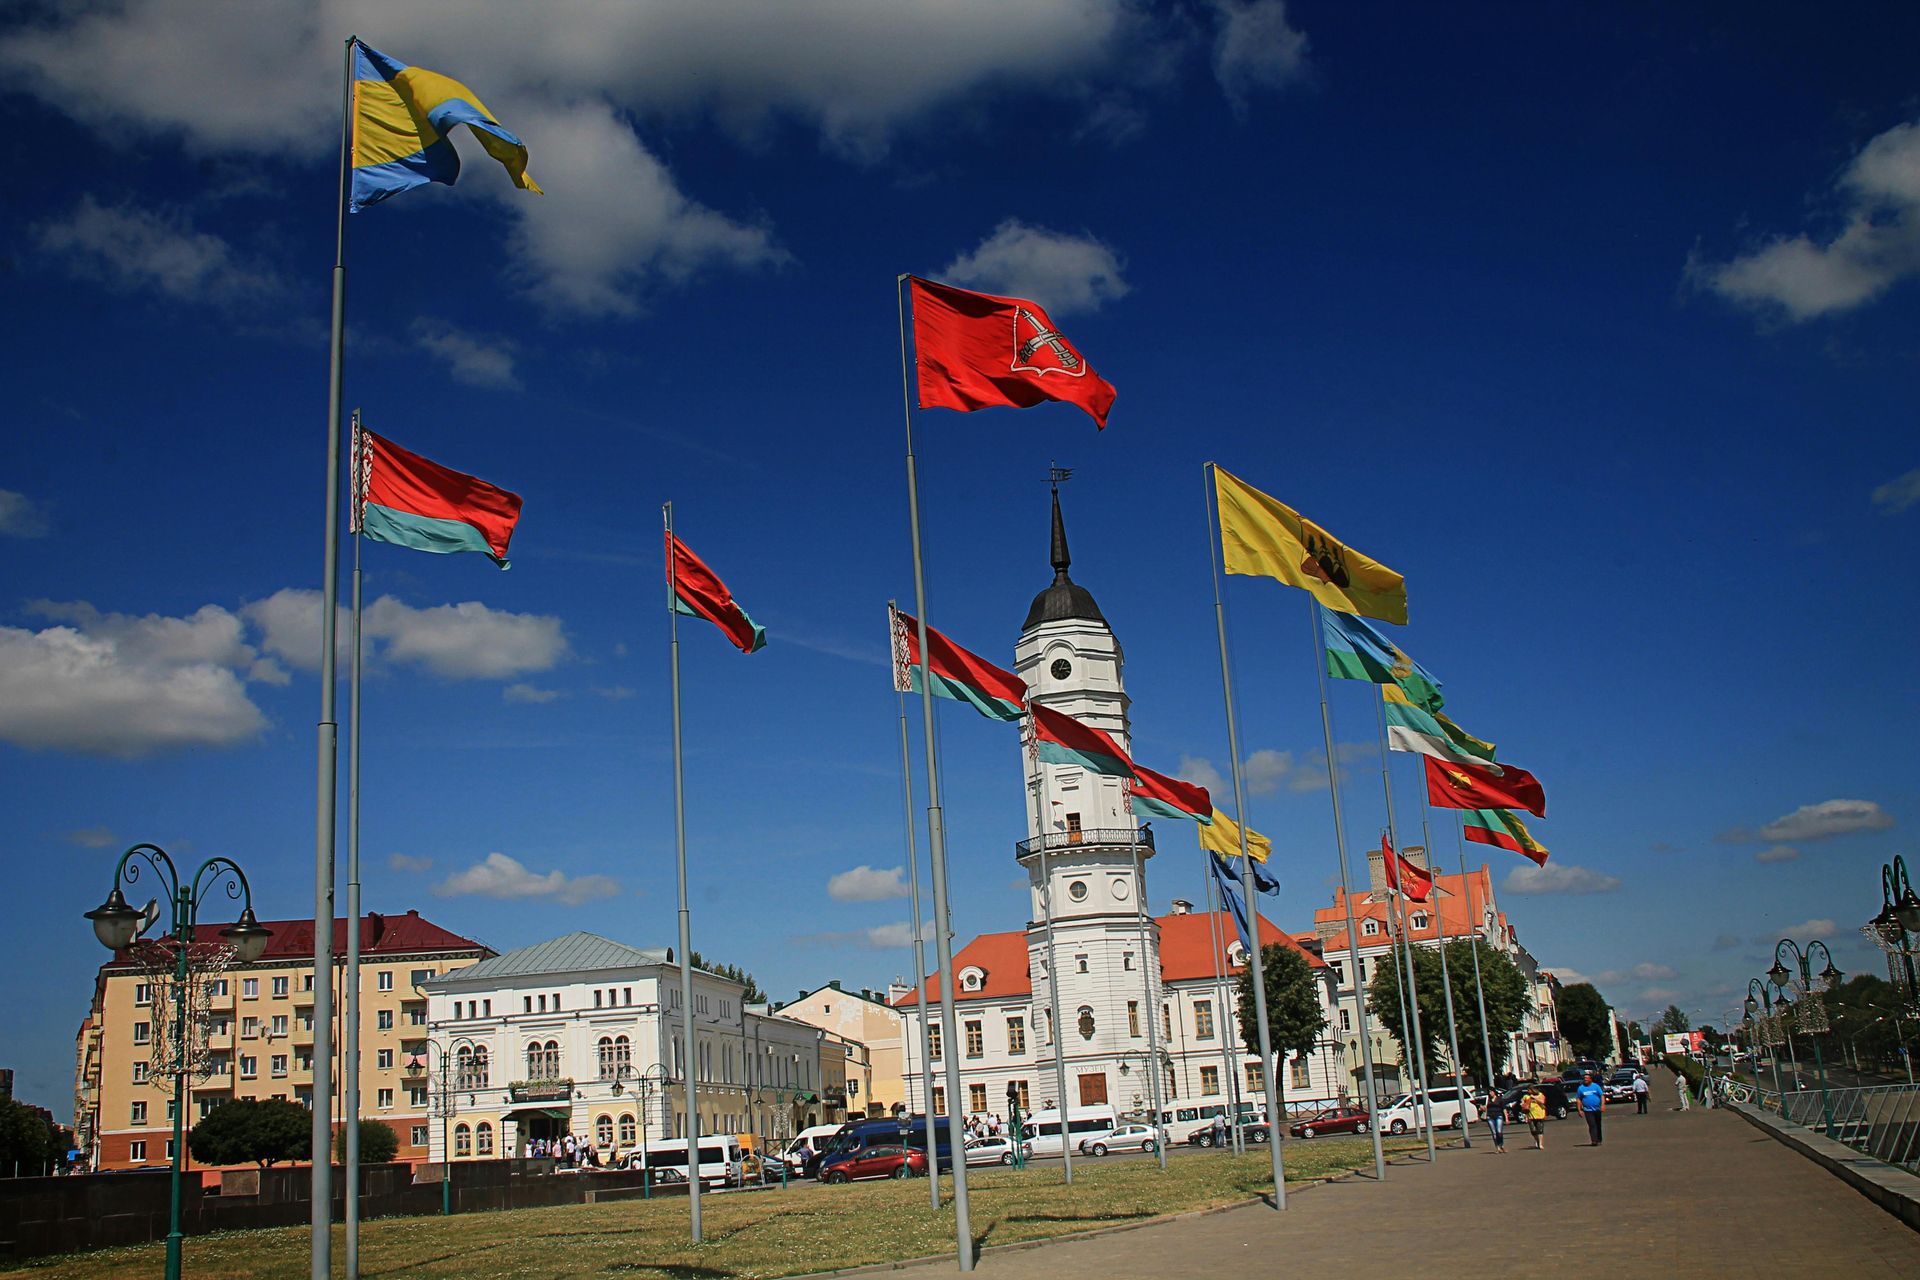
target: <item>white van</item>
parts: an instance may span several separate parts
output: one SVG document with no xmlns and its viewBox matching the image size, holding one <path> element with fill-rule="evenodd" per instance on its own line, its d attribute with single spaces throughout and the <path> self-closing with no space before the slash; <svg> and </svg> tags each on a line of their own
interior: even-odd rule
<svg viewBox="0 0 1920 1280">
<path fill-rule="evenodd" d="M 1434 1125 L 1441 1128 L 1459 1129 L 1478 1120 L 1481 1115 L 1470 1099 L 1463 1101 L 1457 1087 L 1434 1087 L 1429 1093 Z M 1376 1122 L 1382 1133 L 1401 1134 L 1422 1128 L 1425 1123 L 1425 1108 L 1422 1097 L 1417 1093 L 1401 1094 L 1382 1107 Z"/>
<path fill-rule="evenodd" d="M 808 1126 L 791 1140 L 780 1154 L 794 1175 L 802 1175 L 818 1158 L 829 1141 L 843 1126 L 839 1124 Z"/>
<path fill-rule="evenodd" d="M 1062 1115 L 1057 1108 L 1033 1112 L 1026 1122 L 1025 1132 L 1031 1157 L 1049 1157 L 1062 1155 Z M 1110 1105 L 1069 1107 L 1065 1120 L 1068 1136 L 1075 1146 L 1084 1138 L 1113 1130 L 1119 1126 L 1117 1111 Z"/>
<path fill-rule="evenodd" d="M 1228 1116 L 1231 1123 L 1230 1105 L 1224 1096 L 1216 1100 L 1207 1101 L 1174 1099 L 1167 1102 L 1160 1112 L 1161 1128 L 1166 1132 L 1168 1145 L 1176 1148 L 1188 1144 L 1194 1132 L 1211 1127 L 1215 1117 Z M 1241 1103 L 1243 1115 L 1250 1110 L 1252 1103 Z"/>
<path fill-rule="evenodd" d="M 700 1138 L 698 1174 L 703 1188 L 740 1186 L 744 1180 L 744 1152 L 736 1137 L 729 1135 L 716 1135 Z M 664 1181 L 686 1181 L 688 1165 L 688 1141 L 684 1139 L 653 1139 L 646 1146 L 646 1164 L 656 1180 Z"/>
</svg>

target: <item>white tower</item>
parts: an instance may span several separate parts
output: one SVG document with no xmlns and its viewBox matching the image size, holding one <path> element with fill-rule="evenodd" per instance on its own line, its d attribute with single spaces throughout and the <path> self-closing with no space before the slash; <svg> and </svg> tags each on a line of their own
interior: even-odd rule
<svg viewBox="0 0 1920 1280">
<path fill-rule="evenodd" d="M 1122 1112 L 1137 1104 L 1149 1062 L 1148 1018 L 1160 1016 L 1158 927 L 1148 918 L 1143 943 L 1144 861 L 1153 854 L 1149 834 L 1140 834 L 1130 809 L 1125 780 L 1039 760 L 1030 740 L 1024 752 L 1029 838 L 1017 846 L 1016 857 L 1030 877 L 1031 909 L 1027 935 L 1037 1048 L 1050 1061 L 1056 1034 L 1065 1044 L 1068 1106 L 1110 1103 Z M 1090 592 L 1068 578 L 1069 557 L 1057 489 L 1053 493 L 1051 555 L 1055 581 L 1035 598 L 1016 644 L 1015 670 L 1026 683 L 1031 701 L 1100 729 L 1129 751 L 1128 698 L 1122 681 L 1123 653 Z M 1061 1012 L 1050 1010 L 1044 892 L 1052 890 L 1053 960 L 1058 969 Z M 1053 1098 L 1058 1077 L 1046 1069 L 1035 1082 L 1039 1098 Z"/>
</svg>

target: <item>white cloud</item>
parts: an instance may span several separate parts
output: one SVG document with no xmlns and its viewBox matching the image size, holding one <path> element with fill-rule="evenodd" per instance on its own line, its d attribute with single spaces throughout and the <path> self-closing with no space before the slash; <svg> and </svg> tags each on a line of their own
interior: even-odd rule
<svg viewBox="0 0 1920 1280">
<path fill-rule="evenodd" d="M 1651 962 L 1643 962 L 1624 970 L 1611 969 L 1592 975 L 1569 976 L 1571 971 L 1563 969 L 1554 969 L 1564 982 L 1587 982 L 1602 987 L 1607 987 L 1630 983 L 1643 983 L 1670 980 L 1679 976 L 1677 970 L 1668 965 Z"/>
<path fill-rule="evenodd" d="M 565 692 L 561 690 L 541 688 L 525 682 L 518 682 L 507 686 L 502 691 L 503 700 L 510 703 L 525 704 L 546 704 L 565 697 Z"/>
<path fill-rule="evenodd" d="M 433 888 L 437 896 L 478 896 L 500 899 L 549 899 L 571 906 L 621 893 L 620 883 L 605 875 L 593 874 L 571 878 L 558 869 L 542 874 L 531 871 L 518 860 L 499 852 L 491 852 L 480 862 L 455 873 Z"/>
<path fill-rule="evenodd" d="M 103 825 L 66 832 L 63 837 L 66 842 L 84 848 L 95 849 L 108 847 L 118 843 L 118 839 L 110 829 Z"/>
<path fill-rule="evenodd" d="M 221 237 L 194 230 L 182 214 L 153 212 L 130 207 L 109 208 L 84 195 L 74 210 L 35 229 L 39 247 L 64 261 L 75 273 L 128 290 L 152 290 L 177 299 L 222 304 L 271 299 L 283 293 L 283 283 L 268 269 L 242 261 L 239 253 Z"/>
<path fill-rule="evenodd" d="M 795 937 L 791 940 L 798 945 L 849 946 L 873 950 L 892 950 L 910 948 L 914 939 L 910 923 L 902 921 L 862 929 L 843 931 L 833 931 Z"/>
<path fill-rule="evenodd" d="M 237 671 L 251 666 L 257 655 L 240 640 L 239 620 L 219 606 L 206 606 L 187 618 L 103 614 L 85 603 L 37 602 L 31 610 L 64 623 L 38 631 L 0 627 L 0 739 L 21 746 L 128 758 L 198 746 L 228 746 L 253 738 L 266 727 L 266 718 L 250 699 Z"/>
<path fill-rule="evenodd" d="M 1620 887 L 1621 881 L 1616 877 L 1586 868 L 1560 863 L 1549 863 L 1544 866 L 1527 865 L 1515 867 L 1504 880 L 1502 887 L 1505 892 L 1524 895 L 1557 894 L 1579 895 L 1612 891 Z"/>
<path fill-rule="evenodd" d="M 1031 226 L 1010 217 L 973 251 L 958 256 L 939 272 L 942 278 L 962 286 L 1035 300 L 1054 317 L 1098 310 L 1104 303 L 1126 296 L 1130 288 L 1121 275 L 1122 265 L 1114 251 L 1090 235 L 1074 235 Z"/>
<path fill-rule="evenodd" d="M 1740 946 L 1740 938 L 1733 934 L 1723 933 L 1716 936 L 1711 949 L 1717 952 L 1731 950 Z"/>
<path fill-rule="evenodd" d="M 1230 782 L 1209 759 L 1182 755 L 1174 772 L 1174 776 L 1207 789 L 1212 796 L 1224 796 L 1230 787 Z"/>
<path fill-rule="evenodd" d="M 44 508 L 23 494 L 0 488 L 0 535 L 22 538 L 37 538 L 45 536 L 50 530 L 50 522 Z"/>
<path fill-rule="evenodd" d="M 423 873 L 431 869 L 434 860 L 428 856 L 417 856 L 396 852 L 389 855 L 387 862 L 389 869 L 402 872 Z"/>
<path fill-rule="evenodd" d="M 837 901 L 849 902 L 890 900 L 908 896 L 909 887 L 904 880 L 904 866 L 898 866 L 881 870 L 864 864 L 830 877 L 827 888 L 830 897 Z"/>
<path fill-rule="evenodd" d="M 1263 747 L 1252 752 L 1242 761 L 1242 782 L 1250 795 L 1267 795 L 1282 791 L 1305 793 L 1327 789 L 1327 774 L 1324 750 L 1316 750 L 1302 755 Z M 1210 759 L 1182 755 L 1174 776 L 1206 787 L 1217 805 L 1231 806 L 1231 778 L 1224 775 Z M 1364 743 L 1336 743 L 1336 753 L 1343 780 L 1349 766 L 1374 749 Z"/>
<path fill-rule="evenodd" d="M 1257 91 L 1277 92 L 1303 79 L 1307 73 L 1307 37 L 1289 23 L 1284 0 L 1212 0 L 1219 23 L 1213 54 L 1213 69 L 1220 85 L 1237 115 L 1245 115 L 1250 97 Z"/>
<path fill-rule="evenodd" d="M 1871 301 L 1904 278 L 1920 273 L 1920 124 L 1900 124 L 1871 139 L 1837 177 L 1832 198 L 1844 214 L 1840 231 L 1825 239 L 1808 235 L 1776 236 L 1749 253 L 1717 265 L 1696 261 L 1689 264 L 1689 277 L 1731 301 L 1796 322 L 1851 309 Z"/>
<path fill-rule="evenodd" d="M 1897 515 L 1920 503 L 1920 469 L 1915 469 L 1875 488 L 1870 496 L 1874 505 L 1883 515 Z M 0 495 L 0 529 L 4 529 L 4 495 Z"/>
<path fill-rule="evenodd" d="M 496 610 L 476 601 L 417 609 L 391 596 L 383 596 L 366 606 L 362 621 L 363 641 L 372 660 L 419 667 L 444 678 L 503 679 L 553 668 L 569 650 L 562 623 L 557 617 Z M 317 671 L 321 638 L 319 625 L 320 593 L 312 589 L 285 588 L 264 600 L 247 604 L 241 612 L 262 634 L 261 647 L 302 671 Z M 338 658 L 344 663 L 350 636 L 350 613 L 343 607 L 336 613 Z"/>
<path fill-rule="evenodd" d="M 410 334 L 416 346 L 446 363 L 454 381 L 481 388 L 519 390 L 521 385 L 515 374 L 515 343 L 505 338 L 486 339 L 467 333 L 444 321 L 421 316 L 412 323 Z"/>
<path fill-rule="evenodd" d="M 1812 918 L 1785 927 L 1773 934 L 1760 936 L 1755 939 L 1757 945 L 1772 945 L 1782 937 L 1790 938 L 1796 942 L 1803 942 L 1816 939 L 1831 939 L 1837 931 L 1836 921 L 1829 918 Z"/>
<path fill-rule="evenodd" d="M 1756 862 L 1768 864 L 1790 861 L 1800 858 L 1800 851 L 1792 845 L 1778 844 L 1758 852 L 1753 856 Z"/>
<path fill-rule="evenodd" d="M 1732 842 L 1759 841 L 1783 843 L 1815 841 L 1855 832 L 1885 830 L 1895 825 L 1895 819 L 1874 802 L 1854 799 L 1835 799 L 1803 806 L 1750 832 L 1743 828 L 1737 828 L 1722 835 L 1721 839 Z"/>
<path fill-rule="evenodd" d="M 1670 1002 L 1679 998 L 1681 993 L 1677 989 L 1656 986 L 1644 989 L 1640 994 L 1639 1000 L 1657 1003 L 1662 1002 Z"/>
</svg>

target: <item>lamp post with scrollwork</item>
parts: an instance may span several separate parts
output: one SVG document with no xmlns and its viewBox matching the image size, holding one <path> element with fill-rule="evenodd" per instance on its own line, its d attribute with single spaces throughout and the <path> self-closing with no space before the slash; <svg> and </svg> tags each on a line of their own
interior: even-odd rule
<svg viewBox="0 0 1920 1280">
<path fill-rule="evenodd" d="M 1784 957 L 1791 954 L 1799 971 L 1797 986 L 1801 997 L 1796 1003 L 1799 1023 L 1814 1048 L 1827 1136 L 1832 1138 L 1834 1129 L 1832 1106 L 1818 1034 L 1829 1029 L 1821 995 L 1813 990 L 1812 960 L 1816 949 L 1825 959 L 1825 966 L 1818 975 L 1827 991 L 1837 986 L 1842 976 L 1825 944 L 1817 940 L 1809 942 L 1804 949 L 1789 939 L 1781 939 L 1776 946 L 1776 959 L 1767 976 L 1774 986 L 1782 992 L 1780 1003 L 1785 1004 L 1784 992 L 1793 981 L 1793 975 L 1784 962 Z"/>
<path fill-rule="evenodd" d="M 457 1090 L 488 1087 L 478 1063 L 485 1062 L 486 1047 L 469 1036 L 462 1035 L 443 1043 L 429 1036 L 423 1041 L 428 1050 L 437 1053 L 440 1085 L 437 1106 L 442 1122 L 442 1216 L 451 1216 L 450 1172 L 453 1152 L 450 1141 L 450 1122 L 457 1108 Z M 419 1076 L 428 1065 L 419 1057 L 410 1057 L 405 1069 L 409 1076 Z M 449 1073 L 449 1060 L 455 1061 L 459 1073 L 457 1078 Z M 455 1055 L 463 1048 L 469 1054 L 465 1060 L 457 1059 Z"/>
<path fill-rule="evenodd" d="M 144 862 L 166 890 L 171 911 L 169 935 L 173 950 L 175 1019 L 171 1032 L 174 1085 L 170 1228 L 166 1241 L 165 1280 L 180 1280 L 183 1236 L 181 1224 L 184 1147 L 185 1081 L 188 1070 L 187 1025 L 190 1016 L 189 955 L 194 943 L 200 909 L 213 889 L 223 886 L 227 898 L 244 902 L 238 921 L 218 931 L 241 963 L 253 963 L 263 952 L 272 933 L 255 919 L 249 882 L 240 867 L 229 858 L 217 856 L 204 861 L 190 878 L 183 880 L 171 857 L 157 845 L 142 842 L 125 850 L 116 867 L 108 896 L 100 907 L 82 914 L 93 923 L 96 938 L 111 951 L 120 952 L 134 944 L 146 914 L 128 904 L 120 884 L 136 884 Z"/>
<path fill-rule="evenodd" d="M 1763 1043 L 1770 1049 L 1769 1055 L 1776 1092 L 1783 1117 L 1785 1116 L 1785 1094 L 1781 1084 L 1777 1057 L 1779 1040 L 1774 1039 L 1771 1001 L 1766 990 L 1766 985 L 1760 978 L 1750 978 L 1747 997 L 1744 1003 L 1744 1021 L 1748 1030 L 1749 1048 L 1755 1053 L 1754 1064 L 1757 1081 L 1759 1047 Z"/>
<path fill-rule="evenodd" d="M 1167 1164 L 1165 1134 L 1161 1127 L 1161 1117 L 1156 1107 L 1149 1110 L 1149 1126 L 1155 1134 L 1153 1143 L 1160 1168 L 1165 1171 Z M 1155 1060 L 1147 1050 L 1128 1050 L 1121 1053 L 1119 1070 L 1122 1076 L 1130 1074 L 1130 1065 L 1133 1059 L 1139 1059 L 1143 1069 L 1150 1072 Z M 1173 1067 L 1171 1055 L 1162 1049 L 1160 1056 L 1161 1079 L 1171 1078 Z M 1153 1086 L 1154 1082 L 1150 1077 L 1149 1084 Z"/>
</svg>

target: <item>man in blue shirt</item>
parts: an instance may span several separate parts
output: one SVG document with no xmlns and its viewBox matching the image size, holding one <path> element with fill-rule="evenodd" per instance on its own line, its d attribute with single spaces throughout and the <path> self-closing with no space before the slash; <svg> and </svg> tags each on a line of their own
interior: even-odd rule
<svg viewBox="0 0 1920 1280">
<path fill-rule="evenodd" d="M 1590 1135 L 1590 1146 L 1596 1147 L 1602 1144 L 1602 1119 L 1605 1106 L 1605 1088 L 1597 1082 L 1591 1071 L 1584 1073 L 1583 1082 L 1575 1092 Z"/>
</svg>

